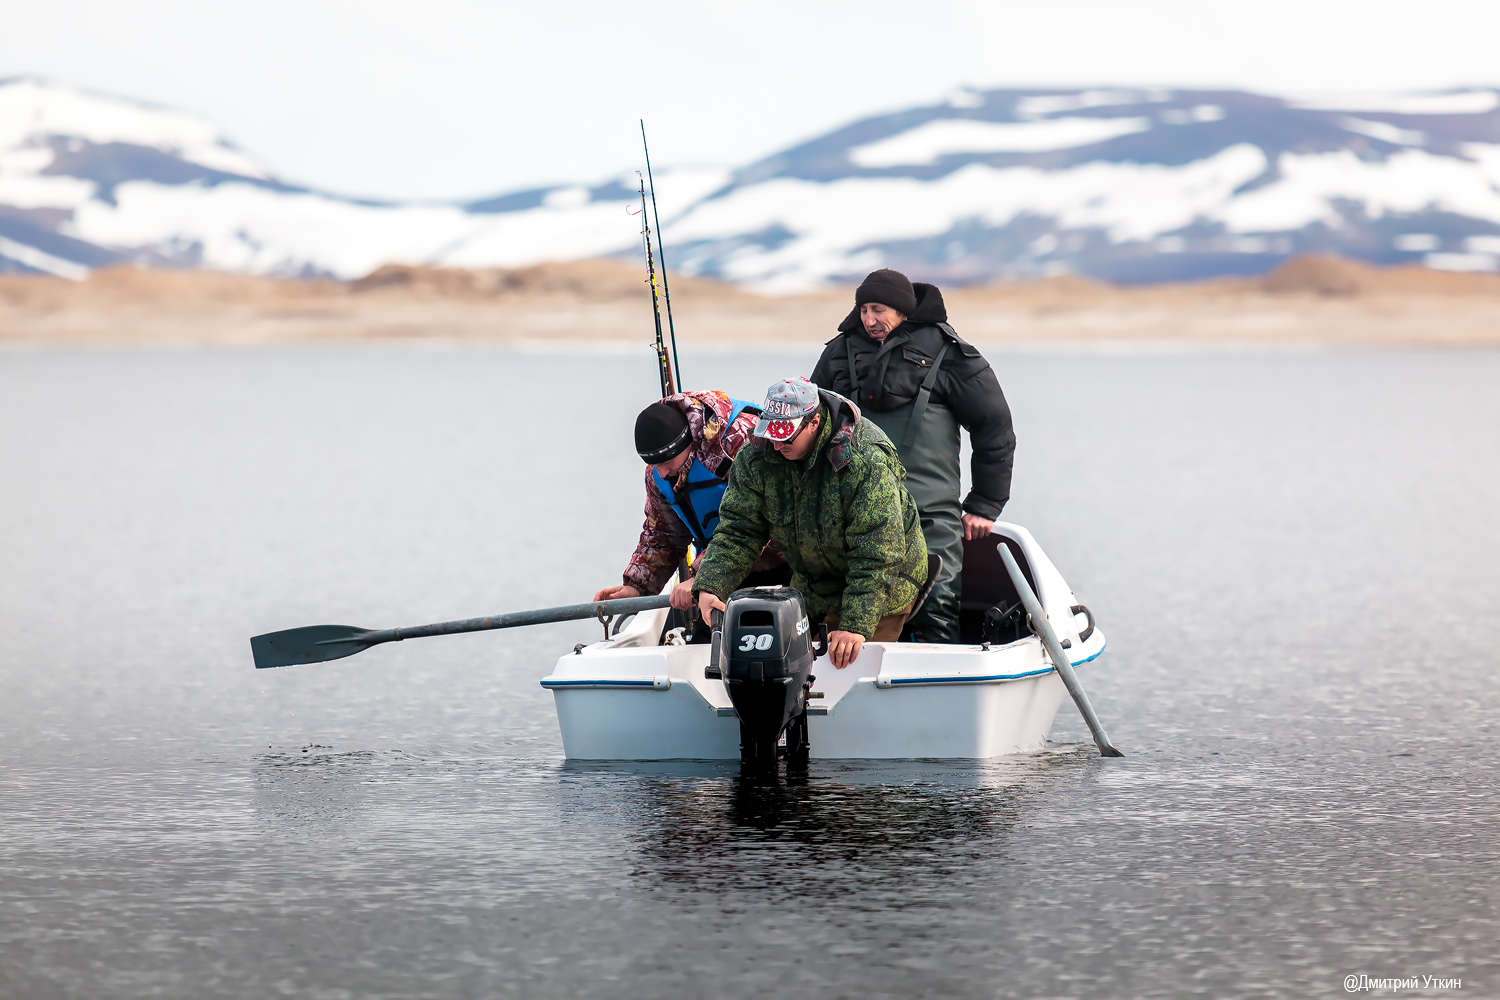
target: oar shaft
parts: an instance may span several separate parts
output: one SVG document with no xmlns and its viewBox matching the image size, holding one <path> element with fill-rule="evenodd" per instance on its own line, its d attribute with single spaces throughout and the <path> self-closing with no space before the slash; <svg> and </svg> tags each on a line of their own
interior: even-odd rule
<svg viewBox="0 0 1500 1000">
<path fill-rule="evenodd" d="M 373 630 L 343 625 L 315 625 L 251 637 L 251 645 L 256 667 L 262 669 L 328 661 L 354 655 L 374 645 L 393 641 L 439 635 L 481 631 L 597 617 L 601 620 L 669 606 L 669 595 L 621 599 L 453 621 L 413 627 Z"/>
<path fill-rule="evenodd" d="M 670 606 L 669 595 L 619 599 L 543 609 L 532 610 L 411 627 L 382 630 L 370 634 L 365 640 L 374 643 L 440 635 L 482 631 L 608 616 L 621 616 Z"/>
<path fill-rule="evenodd" d="M 1125 756 L 1111 745 L 1104 728 L 1074 672 L 1071 659 L 1061 645 L 1037 597 L 1027 582 L 1008 546 L 1003 541 L 998 543 L 998 551 L 1033 625 L 1052 659 L 1057 671 L 1087 724 L 1102 756 Z"/>
</svg>

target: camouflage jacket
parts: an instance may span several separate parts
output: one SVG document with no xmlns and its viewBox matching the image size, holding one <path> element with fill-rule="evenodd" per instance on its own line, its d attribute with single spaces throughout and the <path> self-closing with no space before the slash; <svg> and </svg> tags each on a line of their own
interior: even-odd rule
<svg viewBox="0 0 1500 1000">
<path fill-rule="evenodd" d="M 926 575 L 927 553 L 915 506 L 904 485 L 905 472 L 889 439 L 849 399 L 821 390 L 823 423 L 812 453 L 800 462 L 789 462 L 764 440 L 751 440 L 736 457 L 720 507 L 721 520 L 709 552 L 700 564 L 694 587 L 725 599 L 743 578 L 768 539 L 778 544 L 794 572 L 792 585 L 802 591 L 813 620 L 837 613 L 840 628 L 871 637 L 879 620 L 910 605 Z"/>
<path fill-rule="evenodd" d="M 623 582 L 645 595 L 659 594 L 687 552 L 691 539 L 688 529 L 666 503 L 653 480 L 653 466 L 647 465 L 644 472 L 646 494 L 645 517 L 638 544 L 623 574 Z M 691 455 L 708 469 L 716 472 L 729 464 L 749 437 L 757 418 L 754 414 L 744 413 L 731 424 L 726 423 L 734 405 L 728 395 L 720 391 L 689 391 L 666 397 L 660 401 L 681 409 L 687 418 L 692 436 Z M 686 464 L 681 474 L 686 476 Z"/>
</svg>

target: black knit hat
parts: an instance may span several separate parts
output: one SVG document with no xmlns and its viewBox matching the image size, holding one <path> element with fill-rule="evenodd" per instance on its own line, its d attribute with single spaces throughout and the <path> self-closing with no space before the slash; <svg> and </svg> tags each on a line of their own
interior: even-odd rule
<svg viewBox="0 0 1500 1000">
<path fill-rule="evenodd" d="M 911 281 L 901 272 L 891 269 L 881 269 L 870 273 L 857 289 L 855 299 L 856 307 L 869 303 L 877 303 L 885 305 L 909 316 L 916 310 L 917 300 Z"/>
<path fill-rule="evenodd" d="M 635 426 L 635 443 L 639 456 L 649 464 L 661 464 L 675 457 L 691 443 L 691 431 L 687 418 L 680 409 L 661 402 L 655 402 L 639 413 Z"/>
</svg>

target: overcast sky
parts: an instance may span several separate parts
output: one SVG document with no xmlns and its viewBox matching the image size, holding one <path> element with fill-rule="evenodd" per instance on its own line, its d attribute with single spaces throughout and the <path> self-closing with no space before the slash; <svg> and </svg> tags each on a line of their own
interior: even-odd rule
<svg viewBox="0 0 1500 1000">
<path fill-rule="evenodd" d="M 646 118 L 656 163 L 745 163 L 864 115 L 936 100 L 957 86 L 1116 84 L 1229 86 L 1275 92 L 1431 88 L 1500 81 L 1500 2 L 1490 0 L 1272 0 L 1231 3 L 1214 0 L 923 0 L 919 2 L 812 0 L 476 3 L 459 0 L 266 0 L 244 3 L 174 0 L 8 0 L 0 33 L 0 77 L 33 74 L 201 113 L 289 180 L 341 193 L 390 198 L 472 197 L 545 184 L 602 179 L 639 166 L 637 118 Z"/>
</svg>

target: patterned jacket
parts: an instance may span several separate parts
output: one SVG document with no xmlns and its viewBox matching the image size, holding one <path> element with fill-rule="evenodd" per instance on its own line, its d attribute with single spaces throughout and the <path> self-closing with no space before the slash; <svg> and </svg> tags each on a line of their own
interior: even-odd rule
<svg viewBox="0 0 1500 1000">
<path fill-rule="evenodd" d="M 653 480 L 653 467 L 647 464 L 644 475 L 646 492 L 645 517 L 638 545 L 623 574 L 623 582 L 645 595 L 659 594 L 686 554 L 691 540 L 688 529 L 663 499 Z M 745 412 L 731 424 L 726 423 L 734 405 L 725 392 L 709 390 L 681 392 L 664 398 L 661 402 L 679 408 L 687 418 L 692 436 L 691 457 L 720 476 L 751 435 L 757 416 Z M 686 475 L 686 462 L 681 475 Z"/>
<path fill-rule="evenodd" d="M 745 575 L 767 539 L 777 544 L 794 572 L 792 585 L 802 591 L 813 621 L 836 612 L 841 629 L 871 637 L 880 619 L 911 604 L 926 576 L 927 552 L 915 505 L 903 484 L 905 472 L 888 437 L 846 398 L 821 390 L 823 423 L 811 454 L 799 462 L 789 462 L 764 440 L 754 440 L 736 457 L 720 507 L 721 520 L 708 553 L 699 565 L 694 588 L 726 599 Z"/>
</svg>

